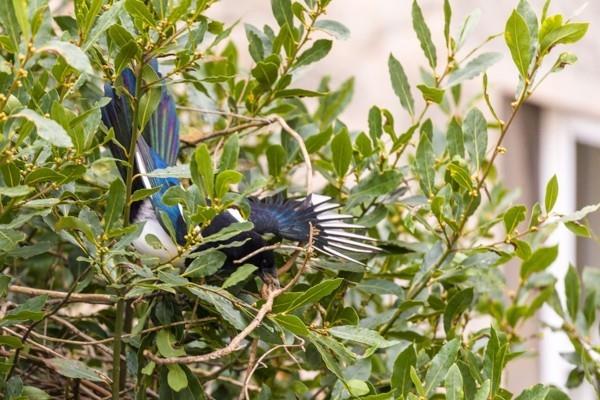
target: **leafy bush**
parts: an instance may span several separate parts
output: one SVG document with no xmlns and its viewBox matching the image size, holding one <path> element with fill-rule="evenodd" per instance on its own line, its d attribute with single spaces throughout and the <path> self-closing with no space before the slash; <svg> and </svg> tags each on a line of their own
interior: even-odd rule
<svg viewBox="0 0 600 400">
<path fill-rule="evenodd" d="M 2 312 L 0 345 L 4 398 L 136 398 L 219 399 L 238 398 L 489 399 L 514 397 L 502 385 L 502 371 L 530 351 L 519 328 L 546 304 L 565 320 L 561 327 L 576 349 L 567 357 L 574 365 L 568 384 L 576 387 L 585 378 L 598 387 L 599 357 L 588 338 L 598 307 L 597 275 L 586 271 L 586 290 L 572 266 L 565 280 L 566 303 L 557 296 L 556 278 L 546 270 L 557 256 L 558 247 L 543 244 L 556 224 L 565 224 L 578 235 L 591 235 L 584 219 L 597 205 L 567 216 L 552 210 L 559 190 L 555 177 L 548 184 L 544 202 L 531 208 L 512 204 L 512 197 L 496 176 L 495 162 L 504 151 L 503 142 L 518 111 L 545 77 L 575 62 L 575 55 L 557 50 L 582 38 L 588 26 L 550 13 L 549 0 L 540 12 L 522 0 L 507 20 L 504 34 L 493 36 L 472 50 L 462 48 L 475 19 L 469 17 L 460 28 L 452 20 L 450 4 L 444 1 L 444 37 L 434 42 L 417 1 L 412 3 L 413 26 L 427 62 L 418 85 L 410 84 L 398 58 L 389 55 L 390 82 L 412 124 L 399 127 L 391 111 L 373 105 L 368 114 L 368 132 L 355 132 L 338 118 L 353 96 L 352 78 L 334 88 L 325 77 L 317 88 L 297 88 L 294 73 L 328 55 L 335 39 L 346 39 L 349 31 L 339 22 L 324 18 L 330 0 L 271 0 L 276 24 L 261 28 L 245 25 L 247 44 L 238 47 L 227 39 L 234 28 L 206 16 L 211 0 L 74 0 L 74 15 L 53 15 L 42 0 L 0 1 L 0 124 L 3 133 L 0 143 L 0 239 Z M 137 118 L 133 130 L 139 134 L 155 110 L 163 84 L 176 96 L 183 132 L 180 165 L 153 172 L 154 176 L 182 178 L 184 184 L 165 193 L 166 203 L 180 205 L 190 226 L 206 226 L 214 216 L 233 205 L 247 215 L 247 195 L 284 191 L 302 196 L 313 189 L 339 200 L 385 251 L 362 266 L 314 254 L 311 247 L 281 246 L 277 258 L 282 289 L 261 298 L 255 267 L 246 263 L 229 276 L 217 273 L 224 259 L 215 250 L 193 252 L 199 244 L 249 229 L 241 223 L 214 237 L 198 237 L 192 227 L 178 253 L 192 263 L 182 269 L 135 252 L 131 244 L 142 226 L 129 223 L 129 205 L 153 194 L 156 189 L 132 191 L 132 172 L 123 182 L 106 144 L 114 141 L 114 131 L 102 125 L 100 108 L 108 103 L 101 86 L 108 81 L 125 94 L 120 73 L 130 67 L 137 79 L 137 91 L 129 100 Z M 487 70 L 501 55 L 481 50 L 491 40 L 504 40 L 519 78 L 511 113 L 503 120 L 489 96 Z M 567 399 L 558 388 L 537 385 L 518 395 L 519 399 Z M 509 296 L 501 267 L 511 261 L 520 264 L 520 286 Z M 476 102 L 462 98 L 461 87 L 479 84 L 480 96 Z M 247 71 L 238 61 L 240 51 L 248 51 L 254 63 Z M 161 77 L 149 67 L 153 59 L 161 63 Z M 158 248 L 162 244 L 151 236 L 145 240 Z"/>
</svg>

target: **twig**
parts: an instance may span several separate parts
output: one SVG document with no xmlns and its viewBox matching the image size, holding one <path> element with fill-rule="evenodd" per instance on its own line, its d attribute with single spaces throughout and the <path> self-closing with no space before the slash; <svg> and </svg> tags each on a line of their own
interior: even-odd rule
<svg viewBox="0 0 600 400">
<path fill-rule="evenodd" d="M 187 111 L 209 114 L 227 116 L 231 116 L 240 119 L 250 121 L 261 121 L 266 123 L 270 122 L 267 119 L 259 117 L 254 117 L 222 110 L 218 110 L 199 108 L 195 107 L 183 106 L 177 106 L 176 108 L 180 110 Z"/>
<path fill-rule="evenodd" d="M 292 344 L 288 345 L 286 344 L 278 345 L 268 350 L 259 358 L 245 378 L 244 383 L 243 390 L 244 396 L 246 400 L 250 400 L 249 391 L 249 382 L 252 376 L 258 367 L 267 356 L 271 353 L 281 348 L 287 349 L 292 348 L 298 348 L 298 347 L 303 349 L 304 341 L 299 344 Z"/>
<path fill-rule="evenodd" d="M 252 340 L 250 350 L 246 368 L 243 382 L 241 386 L 244 389 L 240 391 L 240 395 L 238 396 L 238 400 L 244 400 L 244 395 L 248 390 L 247 388 L 249 380 L 248 377 L 252 374 L 254 366 L 255 366 L 257 358 L 257 353 L 259 340 L 256 338 Z"/>
<path fill-rule="evenodd" d="M 100 294 L 70 293 L 66 292 L 32 288 L 16 285 L 10 285 L 8 289 L 10 292 L 23 294 L 36 296 L 41 295 L 46 295 L 51 298 L 63 299 L 68 298 L 68 302 L 72 303 L 76 302 L 94 304 L 114 304 L 115 300 L 113 296 Z"/>
<path fill-rule="evenodd" d="M 306 188 L 307 194 L 312 193 L 312 178 L 313 172 L 310 157 L 303 139 L 298 132 L 292 129 L 282 117 L 275 115 L 270 117 L 270 121 L 271 120 L 277 121 L 282 128 L 296 140 L 301 151 L 303 156 L 306 168 Z"/>
<path fill-rule="evenodd" d="M 256 121 L 230 127 L 222 130 L 216 131 L 211 133 L 197 138 L 189 139 L 184 136 L 180 137 L 181 141 L 189 145 L 193 145 L 217 138 L 229 135 L 230 134 L 250 128 L 264 127 L 265 126 L 270 125 L 270 121 Z"/>
<path fill-rule="evenodd" d="M 264 246 L 250 253 L 239 259 L 234 261 L 234 264 L 240 264 L 252 258 L 258 254 L 267 251 L 279 249 L 288 249 L 300 251 L 306 250 L 302 247 L 289 245 L 284 245 L 280 243 Z"/>
<path fill-rule="evenodd" d="M 112 342 L 115 339 L 112 337 L 96 340 L 81 341 L 47 336 L 36 332 L 31 333 L 36 337 L 45 340 L 53 342 L 85 346 L 93 346 Z M 206 317 L 200 319 L 188 321 L 178 321 L 168 324 L 156 326 L 140 331 L 139 334 L 144 334 L 149 333 L 171 327 L 182 325 L 193 325 L 198 323 L 216 320 L 216 317 Z M 122 338 L 126 338 L 134 336 L 132 333 L 122 335 Z M 111 355 L 113 355 L 109 348 L 105 348 L 109 350 Z"/>
</svg>

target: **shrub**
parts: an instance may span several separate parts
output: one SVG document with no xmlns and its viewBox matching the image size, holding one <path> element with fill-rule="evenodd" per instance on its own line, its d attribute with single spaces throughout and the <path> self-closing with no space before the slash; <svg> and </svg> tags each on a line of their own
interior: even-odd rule
<svg viewBox="0 0 600 400">
<path fill-rule="evenodd" d="M 375 106 L 368 111 L 368 132 L 356 132 L 339 118 L 354 93 L 352 78 L 333 88 L 326 77 L 316 89 L 296 86 L 295 72 L 326 57 L 335 40 L 348 37 L 347 27 L 324 17 L 330 0 L 271 0 L 275 24 L 261 28 L 245 24 L 247 42 L 240 47 L 227 39 L 236 25 L 228 26 L 207 16 L 211 0 L 74 0 L 74 15 L 53 15 L 45 2 L 37 0 L 0 1 L 0 123 L 3 135 L 0 141 L 0 254 L 4 266 L 0 281 L 2 300 L 1 372 L 5 398 L 137 398 L 217 399 L 238 398 L 505 399 L 514 397 L 502 385 L 502 371 L 530 351 L 519 328 L 546 304 L 565 320 L 561 327 L 574 345 L 569 385 L 579 385 L 585 377 L 597 387 L 598 355 L 588 338 L 599 305 L 595 290 L 583 288 L 573 266 L 565 278 L 566 303 L 557 296 L 556 278 L 547 271 L 559 249 L 544 242 L 556 224 L 564 224 L 578 235 L 591 235 L 584 219 L 597 205 L 567 216 L 553 210 L 559 187 L 556 177 L 549 181 L 543 202 L 530 208 L 511 204 L 510 192 L 497 177 L 495 164 L 515 116 L 541 81 L 576 61 L 574 54 L 557 52 L 584 37 L 588 25 L 551 15 L 548 0 L 541 12 L 522 0 L 506 21 L 504 34 L 493 36 L 472 50 L 462 46 L 473 25 L 471 17 L 458 29 L 448 1 L 444 1 L 444 37 L 434 42 L 418 3 L 412 2 L 413 27 L 425 57 L 421 83 L 410 84 L 399 59 L 389 56 L 389 77 L 400 104 L 411 120 L 409 127 L 396 123 L 392 111 Z M 276 250 L 282 289 L 260 297 L 261 280 L 253 273 L 257 267 L 246 263 L 229 276 L 217 272 L 224 261 L 215 250 L 193 251 L 199 244 L 216 238 L 192 235 L 194 226 L 206 227 L 218 213 L 233 206 L 248 214 L 247 195 L 279 192 L 303 196 L 313 189 L 338 200 L 385 250 L 365 266 L 316 254 L 310 244 L 298 250 L 289 244 Z M 183 268 L 137 253 L 130 244 L 140 235 L 141 223 L 130 223 L 130 204 L 153 195 L 157 189 L 132 190 L 132 163 L 116 163 L 108 148 L 116 133 L 101 122 L 101 108 L 107 104 L 101 85 L 111 82 L 135 111 L 134 133 L 138 136 L 156 109 L 163 86 L 176 97 L 183 133 L 178 165 L 153 171 L 153 177 L 177 177 L 184 183 L 164 193 L 164 202 L 181 206 L 191 230 L 178 254 L 192 263 Z M 481 50 L 490 40 L 504 41 L 519 79 L 511 112 L 503 119 L 489 95 L 487 70 L 502 55 Z M 567 399 L 558 388 L 539 384 L 518 395 L 518 399 Z M 500 268 L 512 261 L 520 265 L 520 285 L 510 296 Z M 128 97 L 120 74 L 128 67 L 137 79 L 136 91 Z M 479 86 L 480 102 L 466 101 L 461 94 L 462 85 Z M 246 70 L 238 61 L 240 51 L 249 51 L 253 64 Z M 216 235 L 232 235 L 252 227 L 244 222 Z M 149 246 L 161 247 L 156 237 L 146 236 Z M 313 173 L 322 185 L 310 187 Z M 472 320 L 490 321 L 481 329 Z M 163 75 L 150 68 L 155 59 Z M 116 165 L 128 172 L 122 181 Z"/>
</svg>

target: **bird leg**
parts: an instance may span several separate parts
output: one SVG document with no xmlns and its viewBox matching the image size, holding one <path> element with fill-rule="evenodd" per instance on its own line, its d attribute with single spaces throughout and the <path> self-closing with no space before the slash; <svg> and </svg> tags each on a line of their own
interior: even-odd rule
<svg viewBox="0 0 600 400">
<path fill-rule="evenodd" d="M 261 271 L 261 278 L 263 282 L 260 292 L 263 299 L 267 299 L 272 291 L 279 289 L 281 286 L 278 278 L 277 277 L 277 271 L 275 270 L 274 272 L 270 271 Z"/>
</svg>

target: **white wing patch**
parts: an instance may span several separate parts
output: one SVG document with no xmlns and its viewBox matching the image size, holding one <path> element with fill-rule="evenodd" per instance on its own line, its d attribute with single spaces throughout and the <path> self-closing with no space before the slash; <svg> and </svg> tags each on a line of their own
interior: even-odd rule
<svg viewBox="0 0 600 400">
<path fill-rule="evenodd" d="M 226 211 L 234 218 L 239 222 L 244 222 L 246 221 L 242 216 L 238 209 L 232 208 L 228 208 Z"/>
</svg>

